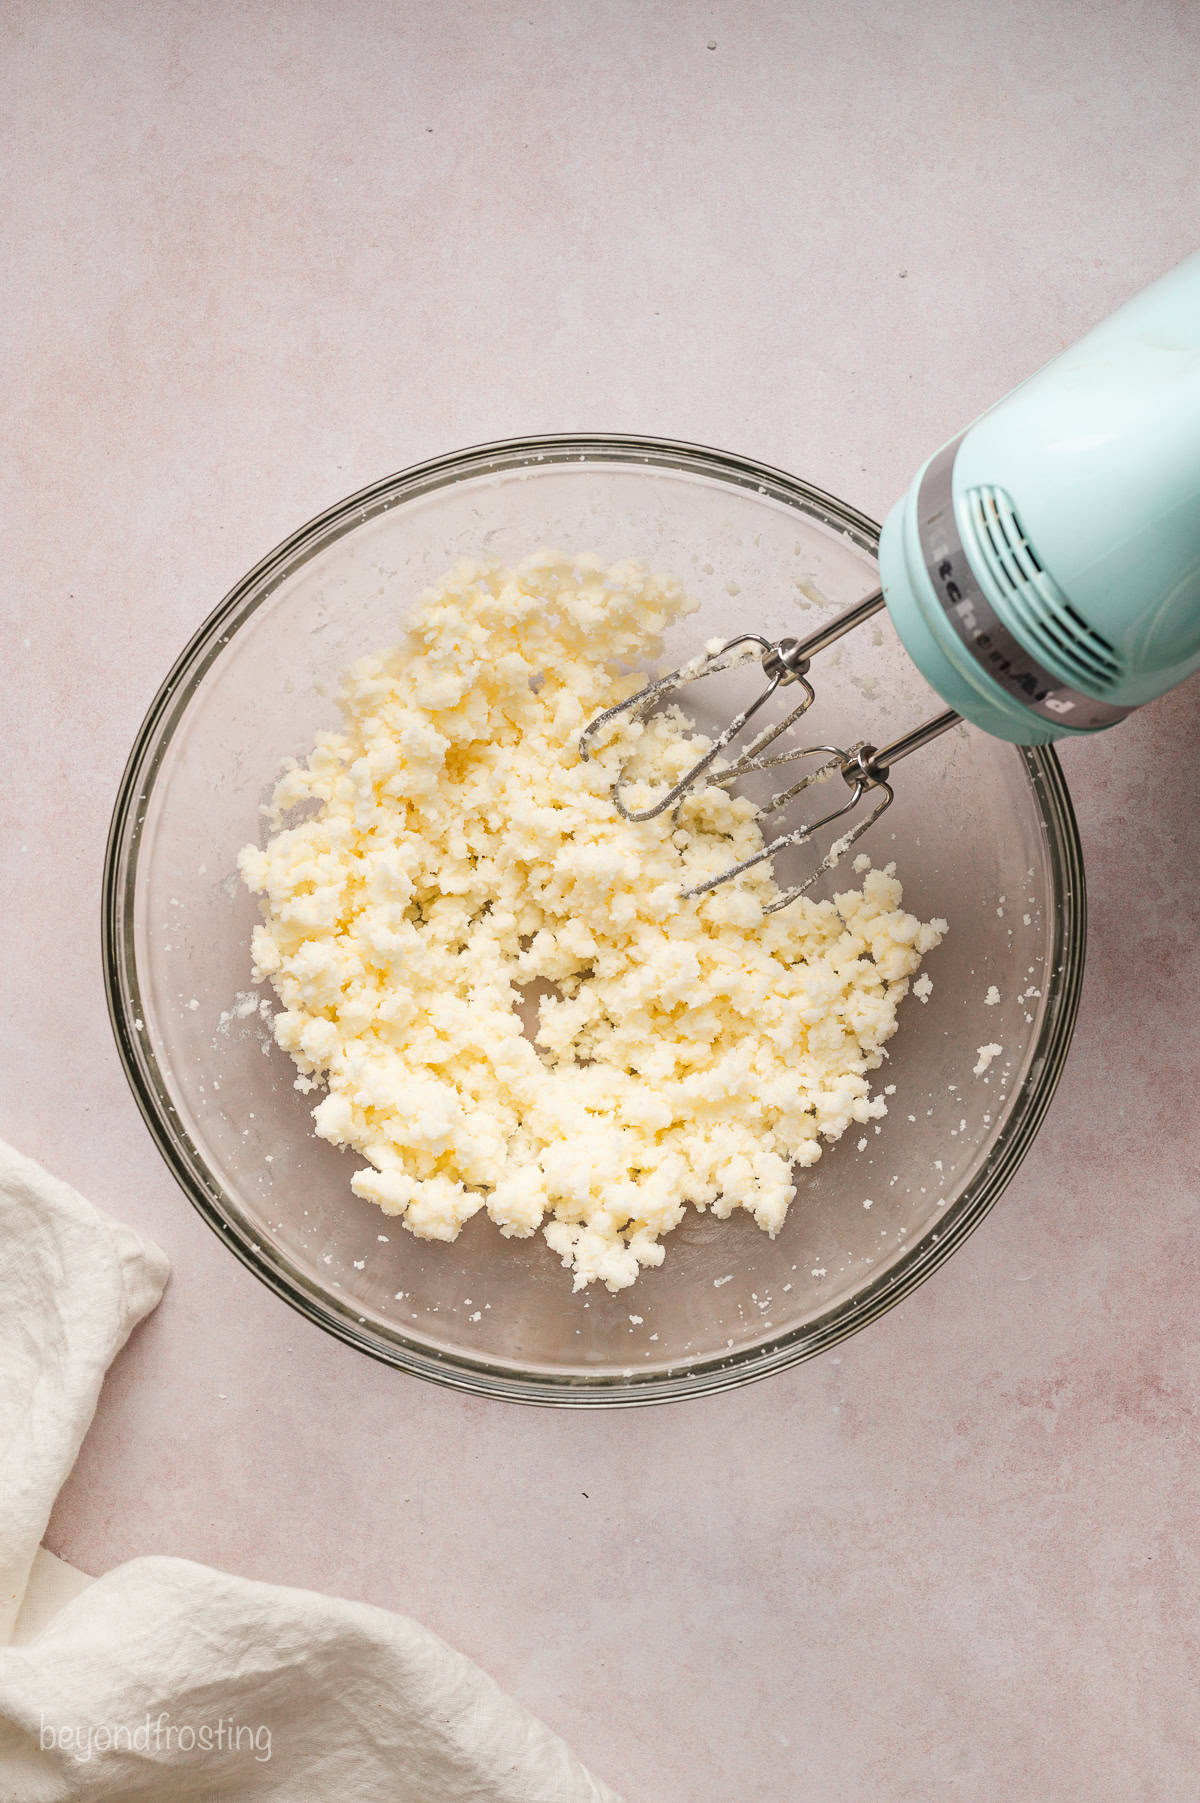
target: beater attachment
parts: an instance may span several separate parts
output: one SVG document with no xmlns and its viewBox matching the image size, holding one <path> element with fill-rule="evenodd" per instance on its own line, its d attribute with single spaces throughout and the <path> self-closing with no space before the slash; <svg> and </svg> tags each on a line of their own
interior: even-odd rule
<svg viewBox="0 0 1200 1803">
<path fill-rule="evenodd" d="M 652 681 L 634 695 L 603 712 L 587 726 L 579 741 L 580 757 L 587 762 L 590 743 L 604 727 L 622 715 L 635 722 L 644 719 L 671 691 L 703 678 L 753 662 L 754 651 L 738 649 L 749 645 L 761 648 L 761 663 L 769 682 L 756 698 L 733 719 L 679 781 L 652 805 L 639 811 L 628 808 L 621 794 L 627 780 L 623 769 L 613 789 L 613 800 L 620 815 L 631 823 L 648 820 L 679 804 L 773 695 L 783 686 L 800 683 L 804 699 L 781 720 L 758 734 L 740 756 L 735 767 L 723 772 L 723 778 L 732 778 L 802 716 L 814 700 L 814 691 L 806 679 L 807 661 L 800 667 L 795 657 L 799 642 L 786 638 L 775 644 L 758 634 L 748 633 L 713 645 L 681 667 Z"/>
<path fill-rule="evenodd" d="M 597 736 L 616 719 L 641 720 L 681 688 L 702 678 L 740 667 L 759 656 L 767 685 L 731 721 L 679 779 L 647 807 L 629 808 L 622 794 L 629 781 L 624 767 L 613 786 L 613 802 L 624 819 L 637 824 L 676 809 L 699 785 L 728 787 L 739 780 L 814 757 L 824 760 L 758 807 L 759 819 L 775 814 L 809 789 L 840 776 L 849 791 L 848 797 L 813 821 L 782 833 L 767 842 L 759 852 L 683 893 L 687 899 L 701 896 L 789 848 L 799 846 L 869 802 L 867 808 L 830 847 L 806 880 L 791 886 L 765 911 L 771 914 L 787 906 L 834 866 L 890 805 L 894 792 L 888 780 L 892 765 L 957 724 L 961 716 L 949 710 L 880 749 L 862 742 L 847 750 L 834 746 L 769 748 L 804 715 L 816 697 L 808 676 L 812 658 L 884 607 L 882 591 L 877 591 L 803 641 L 787 637 L 774 642 L 752 632 L 715 644 L 677 669 L 652 680 L 632 696 L 599 714 L 579 738 L 580 757 L 587 762 Z M 723 755 L 777 691 L 798 684 L 803 698 L 779 719 L 761 730 L 726 764 Z"/>
</svg>

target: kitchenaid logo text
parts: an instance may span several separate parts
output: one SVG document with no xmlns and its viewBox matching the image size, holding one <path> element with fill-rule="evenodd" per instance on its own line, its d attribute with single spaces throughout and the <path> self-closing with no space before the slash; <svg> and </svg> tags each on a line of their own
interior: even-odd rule
<svg viewBox="0 0 1200 1803">
<path fill-rule="evenodd" d="M 272 1731 L 264 1724 L 252 1725 L 223 1716 L 214 1721 L 174 1723 L 165 1710 L 154 1717 L 149 1714 L 138 1724 L 111 1722 L 80 1724 L 53 1724 L 40 1716 L 39 1746 L 42 1751 L 61 1750 L 86 1763 L 99 1754 L 125 1752 L 145 1755 L 250 1753 L 258 1764 L 268 1762 L 272 1755 Z"/>
<path fill-rule="evenodd" d="M 936 571 L 948 610 L 956 617 L 967 640 L 998 673 L 1007 680 L 1009 686 L 1020 690 L 1033 702 L 1061 714 L 1071 711 L 1075 703 L 1070 699 L 1056 694 L 1031 671 L 1016 664 L 987 628 L 980 625 L 974 602 L 955 578 L 953 561 L 948 554 L 948 546 L 935 547 Z"/>
</svg>

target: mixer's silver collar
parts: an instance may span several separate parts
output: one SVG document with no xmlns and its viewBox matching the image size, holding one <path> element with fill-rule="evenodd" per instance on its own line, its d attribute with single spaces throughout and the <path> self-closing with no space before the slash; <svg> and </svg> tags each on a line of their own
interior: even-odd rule
<svg viewBox="0 0 1200 1803">
<path fill-rule="evenodd" d="M 804 654 L 804 648 L 801 642 L 793 638 L 785 637 L 769 647 L 762 657 L 762 668 L 769 678 L 777 676 L 781 686 L 806 677 L 812 660 Z"/>
</svg>

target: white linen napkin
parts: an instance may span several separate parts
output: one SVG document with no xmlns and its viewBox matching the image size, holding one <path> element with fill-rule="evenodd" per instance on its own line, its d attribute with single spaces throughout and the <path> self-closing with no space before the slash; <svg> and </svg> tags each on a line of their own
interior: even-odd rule
<svg viewBox="0 0 1200 1803">
<path fill-rule="evenodd" d="M 547 1728 L 524 1711 L 473 1664 L 419 1624 L 383 1610 L 311 1592 L 241 1579 L 180 1558 L 135 1559 L 92 1581 L 38 1546 L 49 1514 L 93 1415 L 106 1368 L 138 1321 L 157 1305 L 169 1272 L 164 1253 L 0 1142 L 0 1797 L 11 1803 L 318 1803 L 620 1803 Z"/>
</svg>

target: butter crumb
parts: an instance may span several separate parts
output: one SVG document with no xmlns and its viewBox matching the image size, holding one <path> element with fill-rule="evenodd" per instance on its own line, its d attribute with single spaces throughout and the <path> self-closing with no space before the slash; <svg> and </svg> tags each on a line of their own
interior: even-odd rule
<svg viewBox="0 0 1200 1803">
<path fill-rule="evenodd" d="M 597 1281 L 618 1292 L 664 1260 L 664 1239 L 694 1205 L 722 1220 L 741 1207 L 772 1237 L 783 1225 L 801 1176 L 846 1129 L 877 1124 L 896 1085 L 871 1090 L 909 985 L 925 1000 L 920 964 L 947 929 L 906 912 L 895 870 L 855 858 L 856 888 L 766 914 L 777 893 L 768 862 L 697 901 L 680 893 L 762 847 L 754 807 L 716 787 L 693 793 L 675 813 L 635 826 L 618 815 L 610 794 L 618 770 L 631 766 L 631 790 L 652 794 L 696 756 L 697 734 L 677 709 L 617 727 L 580 759 L 578 737 L 585 723 L 631 692 L 630 666 L 659 658 L 663 631 L 695 609 L 678 582 L 641 564 L 541 550 L 515 566 L 463 561 L 420 597 L 400 646 L 356 662 L 341 682 L 342 725 L 285 768 L 275 790 L 268 843 L 241 851 L 238 871 L 262 906 L 252 945 L 254 980 L 270 982 L 278 999 L 271 1034 L 297 1065 L 296 1089 L 311 1094 L 316 1135 L 361 1155 L 350 1188 L 420 1238 L 450 1241 L 482 1210 L 506 1237 L 542 1235 L 582 1289 Z M 221 1024 L 260 1012 L 261 996 L 247 991 Z M 541 992 L 531 1036 L 518 1010 L 535 983 Z"/>
</svg>

